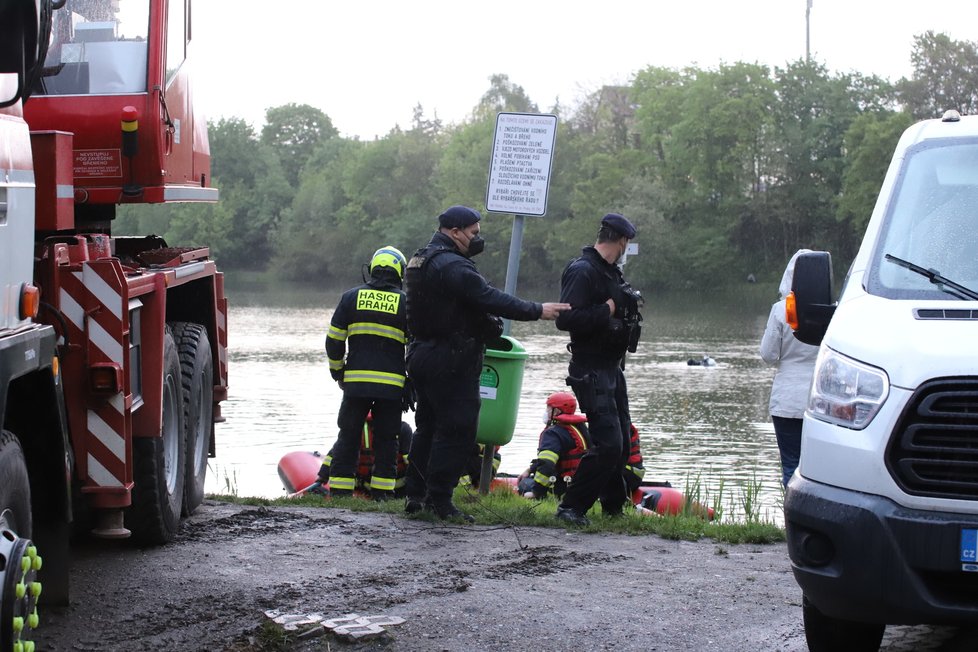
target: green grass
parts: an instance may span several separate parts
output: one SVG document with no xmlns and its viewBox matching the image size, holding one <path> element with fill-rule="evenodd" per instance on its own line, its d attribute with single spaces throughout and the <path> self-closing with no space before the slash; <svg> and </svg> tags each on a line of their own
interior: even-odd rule
<svg viewBox="0 0 978 652">
<path fill-rule="evenodd" d="M 734 544 L 741 543 L 761 544 L 785 541 L 785 532 L 782 528 L 752 512 L 742 521 L 733 520 L 728 512 L 725 520 L 719 517 L 712 521 L 705 520 L 691 511 L 675 516 L 643 515 L 628 509 L 622 518 L 604 517 L 597 506 L 588 514 L 591 524 L 580 531 L 591 533 L 616 533 L 634 535 L 656 535 L 669 539 L 694 541 L 705 539 Z M 539 501 L 522 498 L 507 488 L 496 489 L 484 496 L 469 488 L 458 488 L 454 499 L 459 508 L 475 517 L 477 525 L 492 526 L 566 528 L 564 524 L 555 520 L 556 502 L 552 497 Z M 305 496 L 294 499 L 283 498 L 273 499 L 246 498 L 230 495 L 217 495 L 210 498 L 240 504 L 270 506 L 295 506 L 348 509 L 352 511 L 387 513 L 406 518 L 434 521 L 434 516 L 426 513 L 410 516 L 404 515 L 402 499 L 379 503 L 357 497 L 324 499 L 319 496 Z M 686 496 L 704 505 L 719 505 L 723 495 L 710 497 L 697 490 L 701 486 L 698 482 L 687 483 Z M 756 487 L 752 486 L 742 491 L 753 492 L 741 497 L 741 501 L 756 501 Z"/>
</svg>

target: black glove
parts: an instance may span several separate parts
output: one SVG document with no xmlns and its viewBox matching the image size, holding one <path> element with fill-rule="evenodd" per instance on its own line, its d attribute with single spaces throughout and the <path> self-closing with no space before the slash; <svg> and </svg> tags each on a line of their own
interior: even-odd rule
<svg viewBox="0 0 978 652">
<path fill-rule="evenodd" d="M 479 339 L 484 343 L 488 343 L 492 342 L 501 336 L 504 331 L 502 318 L 496 315 L 486 313 L 479 327 Z"/>
<path fill-rule="evenodd" d="M 343 383 L 345 367 L 341 367 L 340 369 L 336 370 L 330 370 L 330 374 L 333 380 L 337 382 L 341 390 L 344 389 L 344 381 Z"/>
</svg>

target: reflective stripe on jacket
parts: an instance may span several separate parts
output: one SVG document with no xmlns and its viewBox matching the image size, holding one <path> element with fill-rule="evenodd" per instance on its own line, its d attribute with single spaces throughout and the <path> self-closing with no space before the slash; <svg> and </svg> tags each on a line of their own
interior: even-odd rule
<svg viewBox="0 0 978 652">
<path fill-rule="evenodd" d="M 374 462 L 374 454 L 372 446 L 373 431 L 368 422 L 364 424 L 356 470 L 356 476 L 354 480 L 355 488 L 365 490 L 372 487 L 387 490 L 403 487 L 408 465 L 408 454 L 413 433 L 408 423 L 402 422 L 398 438 L 398 451 L 396 461 L 396 478 L 392 479 L 384 478 L 373 479 L 372 474 Z M 332 461 L 332 448 L 323 459 L 318 479 L 325 482 L 330 481 L 330 469 Z M 334 487 L 331 483 L 331 488 L 347 488 L 345 487 Z"/>
<path fill-rule="evenodd" d="M 541 433 L 538 454 L 534 466 L 535 495 L 543 495 L 552 488 L 556 496 L 562 494 L 566 486 L 576 472 L 582 457 L 589 447 L 589 435 L 584 420 L 573 423 L 556 422 Z"/>
<path fill-rule="evenodd" d="M 332 317 L 326 339 L 326 349 L 331 375 L 344 383 L 344 391 L 353 396 L 389 399 L 400 399 L 405 381 L 404 353 L 406 340 L 406 302 L 404 293 L 398 288 L 376 280 L 346 291 L 342 296 Z"/>
</svg>

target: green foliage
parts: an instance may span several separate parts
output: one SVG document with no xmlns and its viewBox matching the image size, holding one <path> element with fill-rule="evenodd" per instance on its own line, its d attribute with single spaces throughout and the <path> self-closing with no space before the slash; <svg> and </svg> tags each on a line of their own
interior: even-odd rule
<svg viewBox="0 0 978 652">
<path fill-rule="evenodd" d="M 843 269 L 854 254 L 897 136 L 913 116 L 932 116 L 951 105 L 971 114 L 978 109 L 978 52 L 974 43 L 953 41 L 941 34 L 926 33 L 915 38 L 913 78 L 894 84 L 875 77 L 830 73 L 822 63 L 798 60 L 773 69 L 754 63 L 735 62 L 712 69 L 650 67 L 636 72 L 629 85 L 602 87 L 571 108 L 555 106 L 560 118 L 545 217 L 525 220 L 518 293 L 552 291 L 564 265 L 594 239 L 600 217 L 608 211 L 624 212 L 638 226 L 639 255 L 629 260 L 628 278 L 643 291 L 720 287 L 753 273 L 758 277 L 779 275 L 787 258 L 799 247 L 831 250 Z M 207 244 L 223 267 L 273 271 L 282 277 L 343 286 L 360 280 L 360 266 L 378 246 L 393 244 L 409 255 L 425 244 L 436 227 L 436 216 L 448 205 L 463 204 L 483 209 L 496 114 L 501 111 L 535 112 L 539 109 L 522 87 L 503 74 L 495 74 L 467 120 L 447 127 L 417 106 L 408 131 L 395 126 L 386 136 L 367 143 L 339 137 L 328 116 L 312 106 L 292 104 L 268 109 L 260 134 L 237 117 L 209 125 L 213 175 L 222 199 L 216 206 L 120 207 L 114 230 L 124 234 L 158 233 L 172 243 Z M 497 287 L 505 282 L 513 217 L 489 214 L 482 223 L 488 249 L 476 259 L 480 269 Z M 897 111 L 898 98 L 908 111 Z"/>
<path fill-rule="evenodd" d="M 323 143 L 313 155 L 293 201 L 291 213 L 279 229 L 277 267 L 288 278 L 337 280 L 345 283 L 358 280 L 355 273 L 378 247 L 389 243 L 409 254 L 424 244 L 431 235 L 438 206 L 430 191 L 441 152 L 437 131 L 420 122 L 409 132 L 394 131 L 383 139 L 368 143 L 335 139 Z"/>
<path fill-rule="evenodd" d="M 250 164 L 258 144 L 257 137 L 253 128 L 241 118 L 222 119 L 215 123 L 208 123 L 208 134 L 211 150 L 211 176 L 253 184 L 256 180 L 254 169 Z"/>
<path fill-rule="evenodd" d="M 740 242 L 737 238 L 743 222 L 753 216 L 763 196 L 768 135 L 774 131 L 771 114 L 777 98 L 766 68 L 752 64 L 736 64 L 713 71 L 648 69 L 636 76 L 634 97 L 639 107 L 636 116 L 649 171 L 644 182 L 632 184 L 634 202 L 640 213 L 651 217 L 653 231 L 639 229 L 652 236 L 653 279 L 663 286 L 709 288 L 744 275 L 757 241 Z"/>
<path fill-rule="evenodd" d="M 975 42 L 955 41 L 944 35 L 929 31 L 915 37 L 911 60 L 914 70 L 913 79 L 900 81 L 901 100 L 916 120 L 941 117 L 945 110 L 955 109 L 964 114 L 978 114 L 978 46 Z"/>
<path fill-rule="evenodd" d="M 740 490 L 739 503 L 747 523 L 754 523 L 760 521 L 760 515 L 759 511 L 760 507 L 758 499 L 760 494 L 761 486 L 761 482 L 757 480 L 756 474 L 752 474 L 752 478 Z"/>
<path fill-rule="evenodd" d="M 317 147 L 325 140 L 335 137 L 339 134 L 329 117 L 319 109 L 304 104 L 300 105 L 292 103 L 286 105 L 266 109 L 266 123 L 261 132 L 261 142 L 272 147 L 278 155 L 289 183 L 293 186 L 297 184 L 299 175 Z"/>
<path fill-rule="evenodd" d="M 256 628 L 256 635 L 254 638 L 254 644 L 248 645 L 247 649 L 250 651 L 265 652 L 287 652 L 294 649 L 297 644 L 298 632 L 287 632 L 283 628 L 266 619 L 261 625 Z M 230 647 L 229 650 L 233 651 L 235 647 Z"/>
<path fill-rule="evenodd" d="M 283 215 L 289 212 L 292 201 L 293 191 L 286 178 L 280 155 L 271 147 L 260 143 L 251 127 L 239 119 L 223 120 L 209 126 L 214 184 L 221 192 L 219 204 L 171 217 L 167 232 L 175 237 L 175 243 L 190 238 L 209 243 L 216 258 L 228 268 L 263 268 L 272 258 L 274 238 Z"/>
<path fill-rule="evenodd" d="M 447 140 L 438 160 L 435 180 L 435 189 L 441 206 L 461 204 L 480 208 L 484 207 L 484 197 L 490 159 L 490 154 L 494 131 L 494 119 L 487 118 L 466 123 L 452 129 L 447 135 Z"/>
<path fill-rule="evenodd" d="M 845 136 L 845 146 L 848 153 L 843 179 L 843 190 L 839 202 L 838 220 L 847 225 L 853 234 L 862 233 L 869 221 L 890 159 L 901 134 L 914 121 L 909 113 L 866 113 L 854 120 Z"/>
<path fill-rule="evenodd" d="M 494 120 L 497 113 L 502 112 L 512 112 L 535 113 L 539 112 L 536 104 L 531 101 L 522 87 L 510 81 L 508 75 L 502 74 L 495 74 L 490 77 L 490 88 L 482 97 L 473 112 L 473 116 L 476 121 L 489 119 Z"/>
</svg>

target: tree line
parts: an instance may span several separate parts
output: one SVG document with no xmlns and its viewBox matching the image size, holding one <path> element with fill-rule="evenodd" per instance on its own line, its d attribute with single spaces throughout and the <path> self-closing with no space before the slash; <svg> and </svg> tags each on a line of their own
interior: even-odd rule
<svg viewBox="0 0 978 652">
<path fill-rule="evenodd" d="M 628 260 L 628 277 L 640 289 L 708 289 L 748 278 L 777 282 L 789 255 L 801 247 L 829 250 L 843 272 L 855 253 L 898 136 L 915 120 L 940 116 L 946 108 L 972 115 L 978 108 L 978 44 L 928 32 L 914 38 L 911 77 L 894 81 L 853 73 L 831 73 L 821 62 L 800 60 L 778 67 L 740 62 L 707 69 L 649 67 L 636 73 L 627 87 L 603 87 L 572 108 L 556 105 L 543 111 L 559 116 L 547 216 L 526 218 L 519 282 L 520 289 L 553 288 L 565 263 L 593 241 L 600 217 L 607 212 L 625 213 L 638 227 L 639 255 Z M 361 266 L 380 245 L 394 245 L 409 255 L 428 241 L 442 209 L 456 203 L 483 209 L 496 113 L 541 110 L 507 75 L 495 75 L 469 116 L 459 124 L 446 125 L 417 106 L 411 124 L 370 142 L 340 137 L 327 114 L 312 106 L 291 104 L 268 109 L 260 133 L 238 117 L 209 124 L 213 179 L 222 196 L 217 205 L 120 206 L 115 233 L 160 233 L 172 244 L 207 244 L 223 269 L 265 270 L 280 277 L 342 287 L 359 279 Z M 513 216 L 486 214 L 482 227 L 488 246 L 476 262 L 497 287 L 504 283 Z"/>
</svg>

